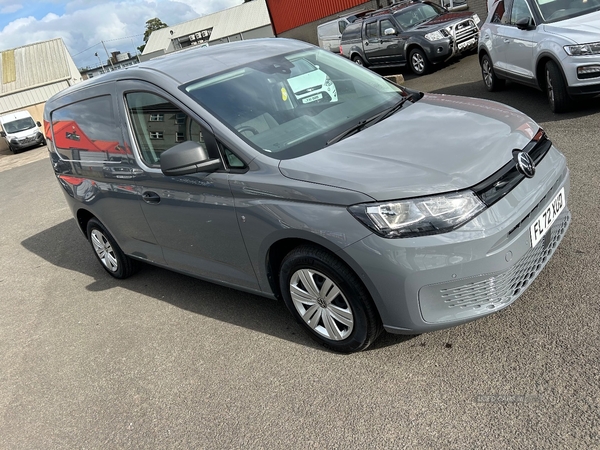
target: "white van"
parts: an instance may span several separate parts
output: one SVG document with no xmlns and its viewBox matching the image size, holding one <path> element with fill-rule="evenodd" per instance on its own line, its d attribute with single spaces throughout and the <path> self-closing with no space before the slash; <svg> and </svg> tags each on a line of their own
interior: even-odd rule
<svg viewBox="0 0 600 450">
<path fill-rule="evenodd" d="M 348 24 L 352 23 L 357 19 L 374 10 L 362 10 L 354 13 L 354 14 L 342 17 L 324 23 L 317 26 L 318 41 L 319 47 L 336 53 L 340 52 L 339 48 L 342 34 Z"/>
<path fill-rule="evenodd" d="M 9 149 L 14 153 L 27 148 L 39 145 L 47 145 L 42 131 L 40 130 L 41 124 L 38 120 L 37 124 L 28 111 L 20 111 L 0 116 L 0 125 L 2 129 L 0 136 L 4 138 L 7 142 Z"/>
</svg>

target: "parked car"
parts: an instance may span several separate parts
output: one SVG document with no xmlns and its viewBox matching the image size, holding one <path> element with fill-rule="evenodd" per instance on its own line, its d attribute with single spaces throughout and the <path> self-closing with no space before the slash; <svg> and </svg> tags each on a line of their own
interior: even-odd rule
<svg viewBox="0 0 600 450">
<path fill-rule="evenodd" d="M 47 145 L 43 134 L 38 127 L 42 127 L 40 122 L 36 123 L 31 115 L 28 111 L 18 111 L 0 116 L 0 125 L 2 129 L 0 136 L 6 140 L 10 151 L 14 153 L 38 145 Z"/>
<path fill-rule="evenodd" d="M 327 74 L 322 71 L 316 66 L 309 61 L 303 58 L 292 60 L 293 66 L 290 70 L 290 76 L 287 81 L 297 100 L 304 104 L 314 102 L 333 102 L 337 101 L 337 93 L 335 85 Z"/>
<path fill-rule="evenodd" d="M 374 10 L 363 10 L 344 17 L 340 17 L 317 26 L 317 31 L 318 43 L 320 47 L 335 53 L 340 53 L 340 43 L 343 31 L 344 31 L 348 24 L 353 23 L 358 18 L 373 11 Z"/>
<path fill-rule="evenodd" d="M 600 1 L 594 0 L 578 2 L 559 0 L 500 0 L 495 2 L 481 30 L 481 39 L 479 45 L 479 56 L 484 84 L 490 92 L 503 88 L 507 79 L 537 88 L 546 93 L 551 111 L 558 113 L 569 109 L 573 99 L 600 94 Z"/>
<path fill-rule="evenodd" d="M 339 52 L 357 64 L 371 67 L 394 66 L 403 66 L 407 64 L 415 74 L 422 75 L 428 73 L 434 63 L 446 61 L 463 53 L 476 50 L 479 30 L 477 26 L 480 20 L 477 14 L 466 12 L 450 12 L 438 5 L 428 1 L 407 0 L 365 16 L 347 27 L 343 33 Z"/>
<path fill-rule="evenodd" d="M 142 261 L 253 293 L 283 300 L 297 321 L 314 339 L 334 350 L 348 352 L 367 348 L 382 331 L 415 334 L 465 323 L 507 307 L 526 290 L 550 259 L 569 226 L 569 172 L 565 158 L 533 120 L 508 106 L 483 100 L 422 93 L 403 88 L 332 53 L 305 43 L 283 39 L 258 39 L 178 52 L 75 85 L 53 96 L 45 105 L 48 147 L 56 176 L 79 228 L 88 239 L 103 268 L 116 279 L 131 276 Z M 296 64 L 305 60 L 320 68 L 337 86 L 337 102 L 302 102 L 292 95 L 290 83 Z"/>
</svg>

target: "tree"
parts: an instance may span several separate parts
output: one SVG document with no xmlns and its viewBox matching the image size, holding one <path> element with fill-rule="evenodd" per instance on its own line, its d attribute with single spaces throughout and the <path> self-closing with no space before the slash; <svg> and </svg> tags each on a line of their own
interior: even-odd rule
<svg viewBox="0 0 600 450">
<path fill-rule="evenodd" d="M 144 38 L 143 36 L 144 44 L 137 49 L 142 53 L 149 38 L 152 32 L 156 31 L 156 30 L 168 27 L 169 26 L 158 18 L 153 18 L 146 21 L 146 29 L 144 33 Z"/>
</svg>

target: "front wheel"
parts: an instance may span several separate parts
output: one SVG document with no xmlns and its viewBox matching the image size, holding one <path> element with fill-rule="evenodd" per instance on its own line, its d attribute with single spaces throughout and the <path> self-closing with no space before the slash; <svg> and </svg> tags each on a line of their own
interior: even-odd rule
<svg viewBox="0 0 600 450">
<path fill-rule="evenodd" d="M 486 89 L 491 92 L 500 90 L 505 84 L 505 80 L 498 78 L 495 73 L 490 59 L 487 54 L 482 57 L 481 62 L 481 66 L 482 76 Z"/>
<path fill-rule="evenodd" d="M 9 145 L 9 150 L 14 154 L 16 154 L 18 152 L 16 148 L 11 145 Z"/>
<path fill-rule="evenodd" d="M 411 69 L 416 75 L 420 76 L 425 74 L 429 72 L 431 65 L 424 52 L 420 48 L 416 48 L 411 51 L 409 57 L 409 64 Z"/>
<path fill-rule="evenodd" d="M 571 105 L 571 99 L 569 96 L 566 83 L 558 66 L 552 61 L 548 61 L 545 68 L 546 82 L 546 91 L 550 108 L 555 113 L 559 113 L 567 111 Z"/>
<path fill-rule="evenodd" d="M 97 258 L 105 270 L 112 276 L 118 279 L 123 279 L 127 278 L 137 271 L 138 266 L 138 262 L 125 255 L 110 233 L 106 229 L 97 219 L 90 219 L 87 226 L 87 234 L 91 245 Z"/>
<path fill-rule="evenodd" d="M 287 307 L 297 320 L 314 340 L 333 350 L 346 353 L 364 350 L 378 337 L 382 330 L 381 320 L 369 294 L 356 275 L 339 259 L 325 250 L 311 246 L 302 246 L 293 250 L 284 258 L 280 271 L 280 288 Z"/>
</svg>

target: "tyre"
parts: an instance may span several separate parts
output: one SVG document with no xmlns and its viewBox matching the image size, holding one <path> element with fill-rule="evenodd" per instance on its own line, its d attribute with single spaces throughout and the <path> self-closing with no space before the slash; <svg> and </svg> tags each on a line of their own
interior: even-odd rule
<svg viewBox="0 0 600 450">
<path fill-rule="evenodd" d="M 112 276 L 118 279 L 123 279 L 127 278 L 137 271 L 139 263 L 124 254 L 112 236 L 98 220 L 94 219 L 90 219 L 87 225 L 87 235 L 95 255 L 100 262 L 103 268 Z"/>
<path fill-rule="evenodd" d="M 9 150 L 14 154 L 16 154 L 18 152 L 16 148 L 10 145 L 9 146 Z"/>
<path fill-rule="evenodd" d="M 352 61 L 356 64 L 360 66 L 365 66 L 366 68 L 366 65 L 364 61 L 361 56 L 357 55 L 353 55 L 352 57 Z"/>
<path fill-rule="evenodd" d="M 368 292 L 354 272 L 335 256 L 324 249 L 306 245 L 292 250 L 284 259 L 281 266 L 279 282 L 283 298 L 291 313 L 312 338 L 329 349 L 345 353 L 363 350 L 373 343 L 382 331 L 381 319 Z"/>
<path fill-rule="evenodd" d="M 40 145 L 42 146 L 46 146 L 47 144 L 46 140 L 44 139 L 42 140 Z"/>
<path fill-rule="evenodd" d="M 419 48 L 415 48 L 411 50 L 409 57 L 409 64 L 411 69 L 416 75 L 420 76 L 425 74 L 429 72 L 431 65 L 424 52 Z"/>
<path fill-rule="evenodd" d="M 482 57 L 480 62 L 481 66 L 482 76 L 484 84 L 487 90 L 491 92 L 499 90 L 503 88 L 505 84 L 505 80 L 498 78 L 495 73 L 490 59 L 487 54 Z"/>
<path fill-rule="evenodd" d="M 569 96 L 566 83 L 560 70 L 556 63 L 553 61 L 547 61 L 545 69 L 545 77 L 546 91 L 550 107 L 551 110 L 555 113 L 559 113 L 567 111 L 571 105 L 571 99 Z"/>
</svg>

